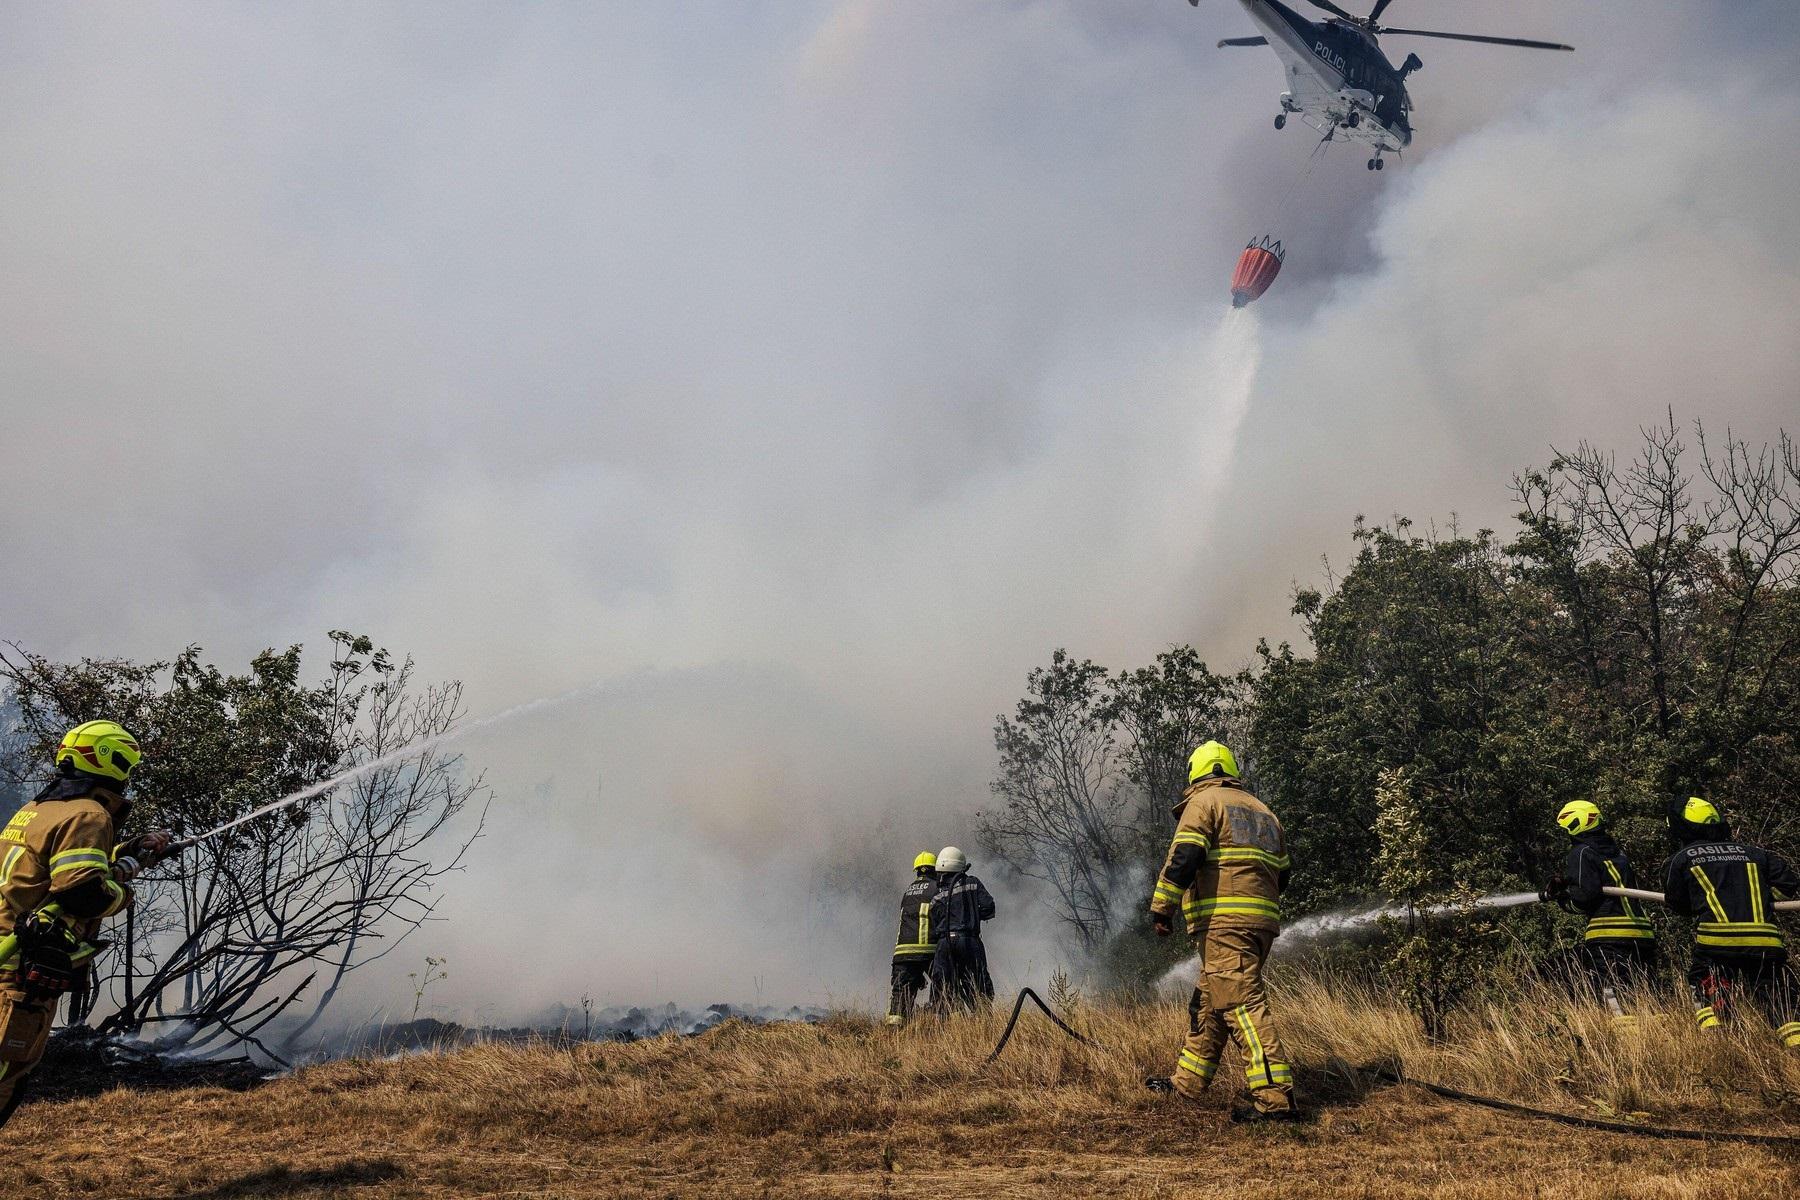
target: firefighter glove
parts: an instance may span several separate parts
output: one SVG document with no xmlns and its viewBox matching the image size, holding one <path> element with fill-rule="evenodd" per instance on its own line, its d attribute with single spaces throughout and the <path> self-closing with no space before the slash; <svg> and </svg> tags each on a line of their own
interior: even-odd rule
<svg viewBox="0 0 1800 1200">
<path fill-rule="evenodd" d="M 1161 913 L 1152 913 L 1152 920 L 1153 929 L 1157 937 L 1166 937 L 1172 933 L 1172 921 L 1169 915 Z"/>
<path fill-rule="evenodd" d="M 166 830 L 157 830 L 132 839 L 122 848 L 122 855 L 127 855 L 137 860 L 141 868 L 149 868 L 169 857 L 179 854 L 179 850 L 171 851 L 175 838 L 173 832 Z"/>
</svg>

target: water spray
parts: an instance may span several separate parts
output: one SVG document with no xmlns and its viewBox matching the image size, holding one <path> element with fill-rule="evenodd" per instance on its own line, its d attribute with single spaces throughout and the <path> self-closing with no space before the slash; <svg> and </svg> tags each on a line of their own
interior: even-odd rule
<svg viewBox="0 0 1800 1200">
<path fill-rule="evenodd" d="M 1305 917 L 1285 927 L 1282 933 L 1290 939 L 1310 939 L 1338 935 L 1372 923 L 1384 917 L 1397 918 L 1411 915 L 1426 916 L 1442 916 L 1464 911 L 1465 905 L 1450 903 L 1416 906 L 1389 903 L 1379 904 L 1350 911 L 1339 910 Z M 1488 909 L 1506 909 L 1538 902 L 1541 896 L 1534 891 L 1484 896 L 1475 900 L 1469 907 Z"/>
<path fill-rule="evenodd" d="M 1284 929 L 1284 936 L 1303 939 L 1335 935 L 1369 924 L 1383 917 L 1397 917 L 1413 914 L 1428 916 L 1451 915 L 1464 910 L 1463 905 L 1444 903 L 1422 907 L 1412 907 L 1394 904 L 1380 905 L 1350 912 L 1340 911 L 1305 917 Z M 1545 897 L 1536 891 L 1484 896 L 1474 901 L 1470 907 L 1481 909 L 1506 909 L 1544 901 Z M 1666 904 L 1664 893 L 1640 889 L 1608 886 L 1600 889 L 1603 894 L 1619 898 L 1629 898 L 1659 904 Z M 1776 901 L 1773 907 L 1780 911 L 1800 911 L 1800 900 Z"/>
<path fill-rule="evenodd" d="M 610 682 L 597 682 L 564 693 L 527 702 L 381 755 L 245 813 L 205 832 L 176 841 L 169 848 L 170 855 L 209 841 L 258 818 L 319 796 L 340 785 L 422 754 L 441 745 L 478 731 L 536 712 L 556 707 L 603 692 L 613 686 Z"/>
<path fill-rule="evenodd" d="M 609 680 L 590 684 L 564 693 L 527 702 L 381 755 L 259 807 L 207 831 L 173 842 L 161 857 L 166 858 L 186 849 L 205 843 L 258 818 L 319 796 L 342 784 L 424 753 L 434 748 L 472 733 L 527 715 L 600 694 L 614 686 Z M 15 932 L 0 939 L 0 964 L 10 959 L 18 948 L 18 937 Z"/>
<path fill-rule="evenodd" d="M 1337 937 L 1370 925 L 1382 918 L 1401 918 L 1411 916 L 1445 916 L 1465 912 L 1470 908 L 1503 909 L 1518 907 L 1539 902 L 1541 898 L 1537 891 L 1486 895 L 1468 904 L 1442 903 L 1430 905 L 1410 905 L 1395 903 L 1379 903 L 1311 915 L 1283 926 L 1276 948 L 1295 942 Z M 1200 966 L 1200 957 L 1196 957 L 1173 967 L 1162 976 L 1158 986 L 1171 987 Z"/>
<path fill-rule="evenodd" d="M 1468 906 L 1450 903 L 1425 906 L 1411 906 L 1389 903 L 1311 915 L 1286 925 L 1281 934 L 1288 943 L 1339 936 L 1369 925 L 1384 917 L 1395 918 L 1411 915 L 1432 916 L 1452 915 L 1469 909 L 1507 909 L 1545 901 L 1546 897 L 1538 891 L 1485 895 Z M 1667 904 L 1664 893 L 1642 889 L 1607 886 L 1600 889 L 1604 895 L 1659 904 Z M 1198 965 L 1198 959 L 1172 967 L 1161 979 L 1162 985 L 1171 985 Z M 1775 901 L 1772 907 L 1780 912 L 1800 912 L 1800 899 Z"/>
</svg>

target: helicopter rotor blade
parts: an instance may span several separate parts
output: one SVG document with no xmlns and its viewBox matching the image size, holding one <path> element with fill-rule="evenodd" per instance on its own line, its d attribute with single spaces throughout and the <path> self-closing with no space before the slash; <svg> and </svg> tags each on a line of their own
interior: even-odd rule
<svg viewBox="0 0 1800 1200">
<path fill-rule="evenodd" d="M 1220 40 L 1217 44 L 1218 49 L 1229 46 L 1264 46 L 1268 44 L 1267 39 L 1261 36 L 1254 37 L 1230 38 Z"/>
<path fill-rule="evenodd" d="M 1371 24 L 1377 22 L 1379 17 L 1393 0 L 1377 0 L 1375 6 L 1366 19 Z"/>
<path fill-rule="evenodd" d="M 1574 47 L 1569 45 L 1528 39 L 1512 38 L 1384 27 L 1380 29 L 1381 36 L 1394 35 L 1417 36 L 1529 48 L 1564 51 L 1573 51 Z"/>
<path fill-rule="evenodd" d="M 1313 6 L 1324 10 L 1351 22 L 1360 24 L 1362 20 L 1329 0 L 1308 0 Z"/>
</svg>

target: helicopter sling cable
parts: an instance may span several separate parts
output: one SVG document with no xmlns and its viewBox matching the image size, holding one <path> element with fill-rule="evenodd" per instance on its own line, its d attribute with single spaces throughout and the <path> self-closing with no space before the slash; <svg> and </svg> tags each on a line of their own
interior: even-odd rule
<svg viewBox="0 0 1800 1200">
<path fill-rule="evenodd" d="M 1261 297 L 1275 279 L 1285 259 L 1285 251 L 1280 241 L 1265 234 L 1250 241 L 1240 256 L 1233 274 L 1231 285 L 1232 307 L 1241 308 Z M 1322 158 L 1326 147 L 1332 139 L 1328 134 L 1317 143 L 1300 171 L 1291 182 L 1275 209 L 1274 227 L 1279 228 L 1290 208 L 1294 195 L 1308 179 Z"/>
</svg>

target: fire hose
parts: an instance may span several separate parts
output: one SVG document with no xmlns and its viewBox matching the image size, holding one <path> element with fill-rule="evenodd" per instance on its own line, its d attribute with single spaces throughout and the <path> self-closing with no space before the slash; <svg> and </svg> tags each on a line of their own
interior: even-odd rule
<svg viewBox="0 0 1800 1200">
<path fill-rule="evenodd" d="M 1090 1040 L 1072 1028 L 1061 1018 L 1029 987 L 1024 987 L 1018 994 L 1010 1016 L 1003 1032 L 993 1051 L 983 1061 L 982 1066 L 990 1064 L 998 1058 L 1012 1036 L 1025 1002 L 1028 997 L 1054 1024 L 1075 1041 L 1085 1044 L 1092 1044 Z"/>
<path fill-rule="evenodd" d="M 1600 889 L 1603 894 L 1621 898 L 1631 898 L 1661 904 L 1667 903 L 1664 893 L 1641 889 L 1608 886 Z M 1772 907 L 1775 911 L 1793 912 L 1800 911 L 1800 899 L 1775 902 Z"/>
<path fill-rule="evenodd" d="M 1397 1084 L 1413 1084 L 1441 1097 L 1530 1118 L 1552 1121 L 1560 1124 L 1640 1137 L 1718 1142 L 1731 1142 L 1782 1148 L 1790 1151 L 1800 1149 L 1800 1137 L 1729 1130 L 1712 1130 L 1650 1125 L 1603 1119 L 1545 1109 L 1499 1098 L 1472 1093 L 1405 1074 L 1402 1070 L 1384 1067 L 1373 1069 L 1376 1075 Z"/>
<path fill-rule="evenodd" d="M 1551 1121 L 1565 1125 L 1639 1137 L 1751 1144 L 1791 1151 L 1800 1148 L 1800 1137 L 1742 1131 L 1683 1128 L 1602 1119 L 1535 1107 L 1504 1099 L 1468 1092 L 1407 1074 L 1398 1065 L 1363 1068 L 1378 1077 L 1399 1085 L 1414 1084 L 1440 1097 L 1529 1118 Z M 1073 1040 L 1088 1046 L 1095 1043 L 1068 1025 L 1029 987 L 1020 990 L 999 1041 L 981 1065 L 985 1067 L 995 1062 L 1010 1040 L 1028 998 L 1057 1026 Z M 1639 892 L 1638 898 L 1662 899 L 1659 893 Z M 1158 1090 L 1169 1091 L 1166 1079 Z M 1624 889 L 1606 889 L 1613 893 Z"/>
</svg>

